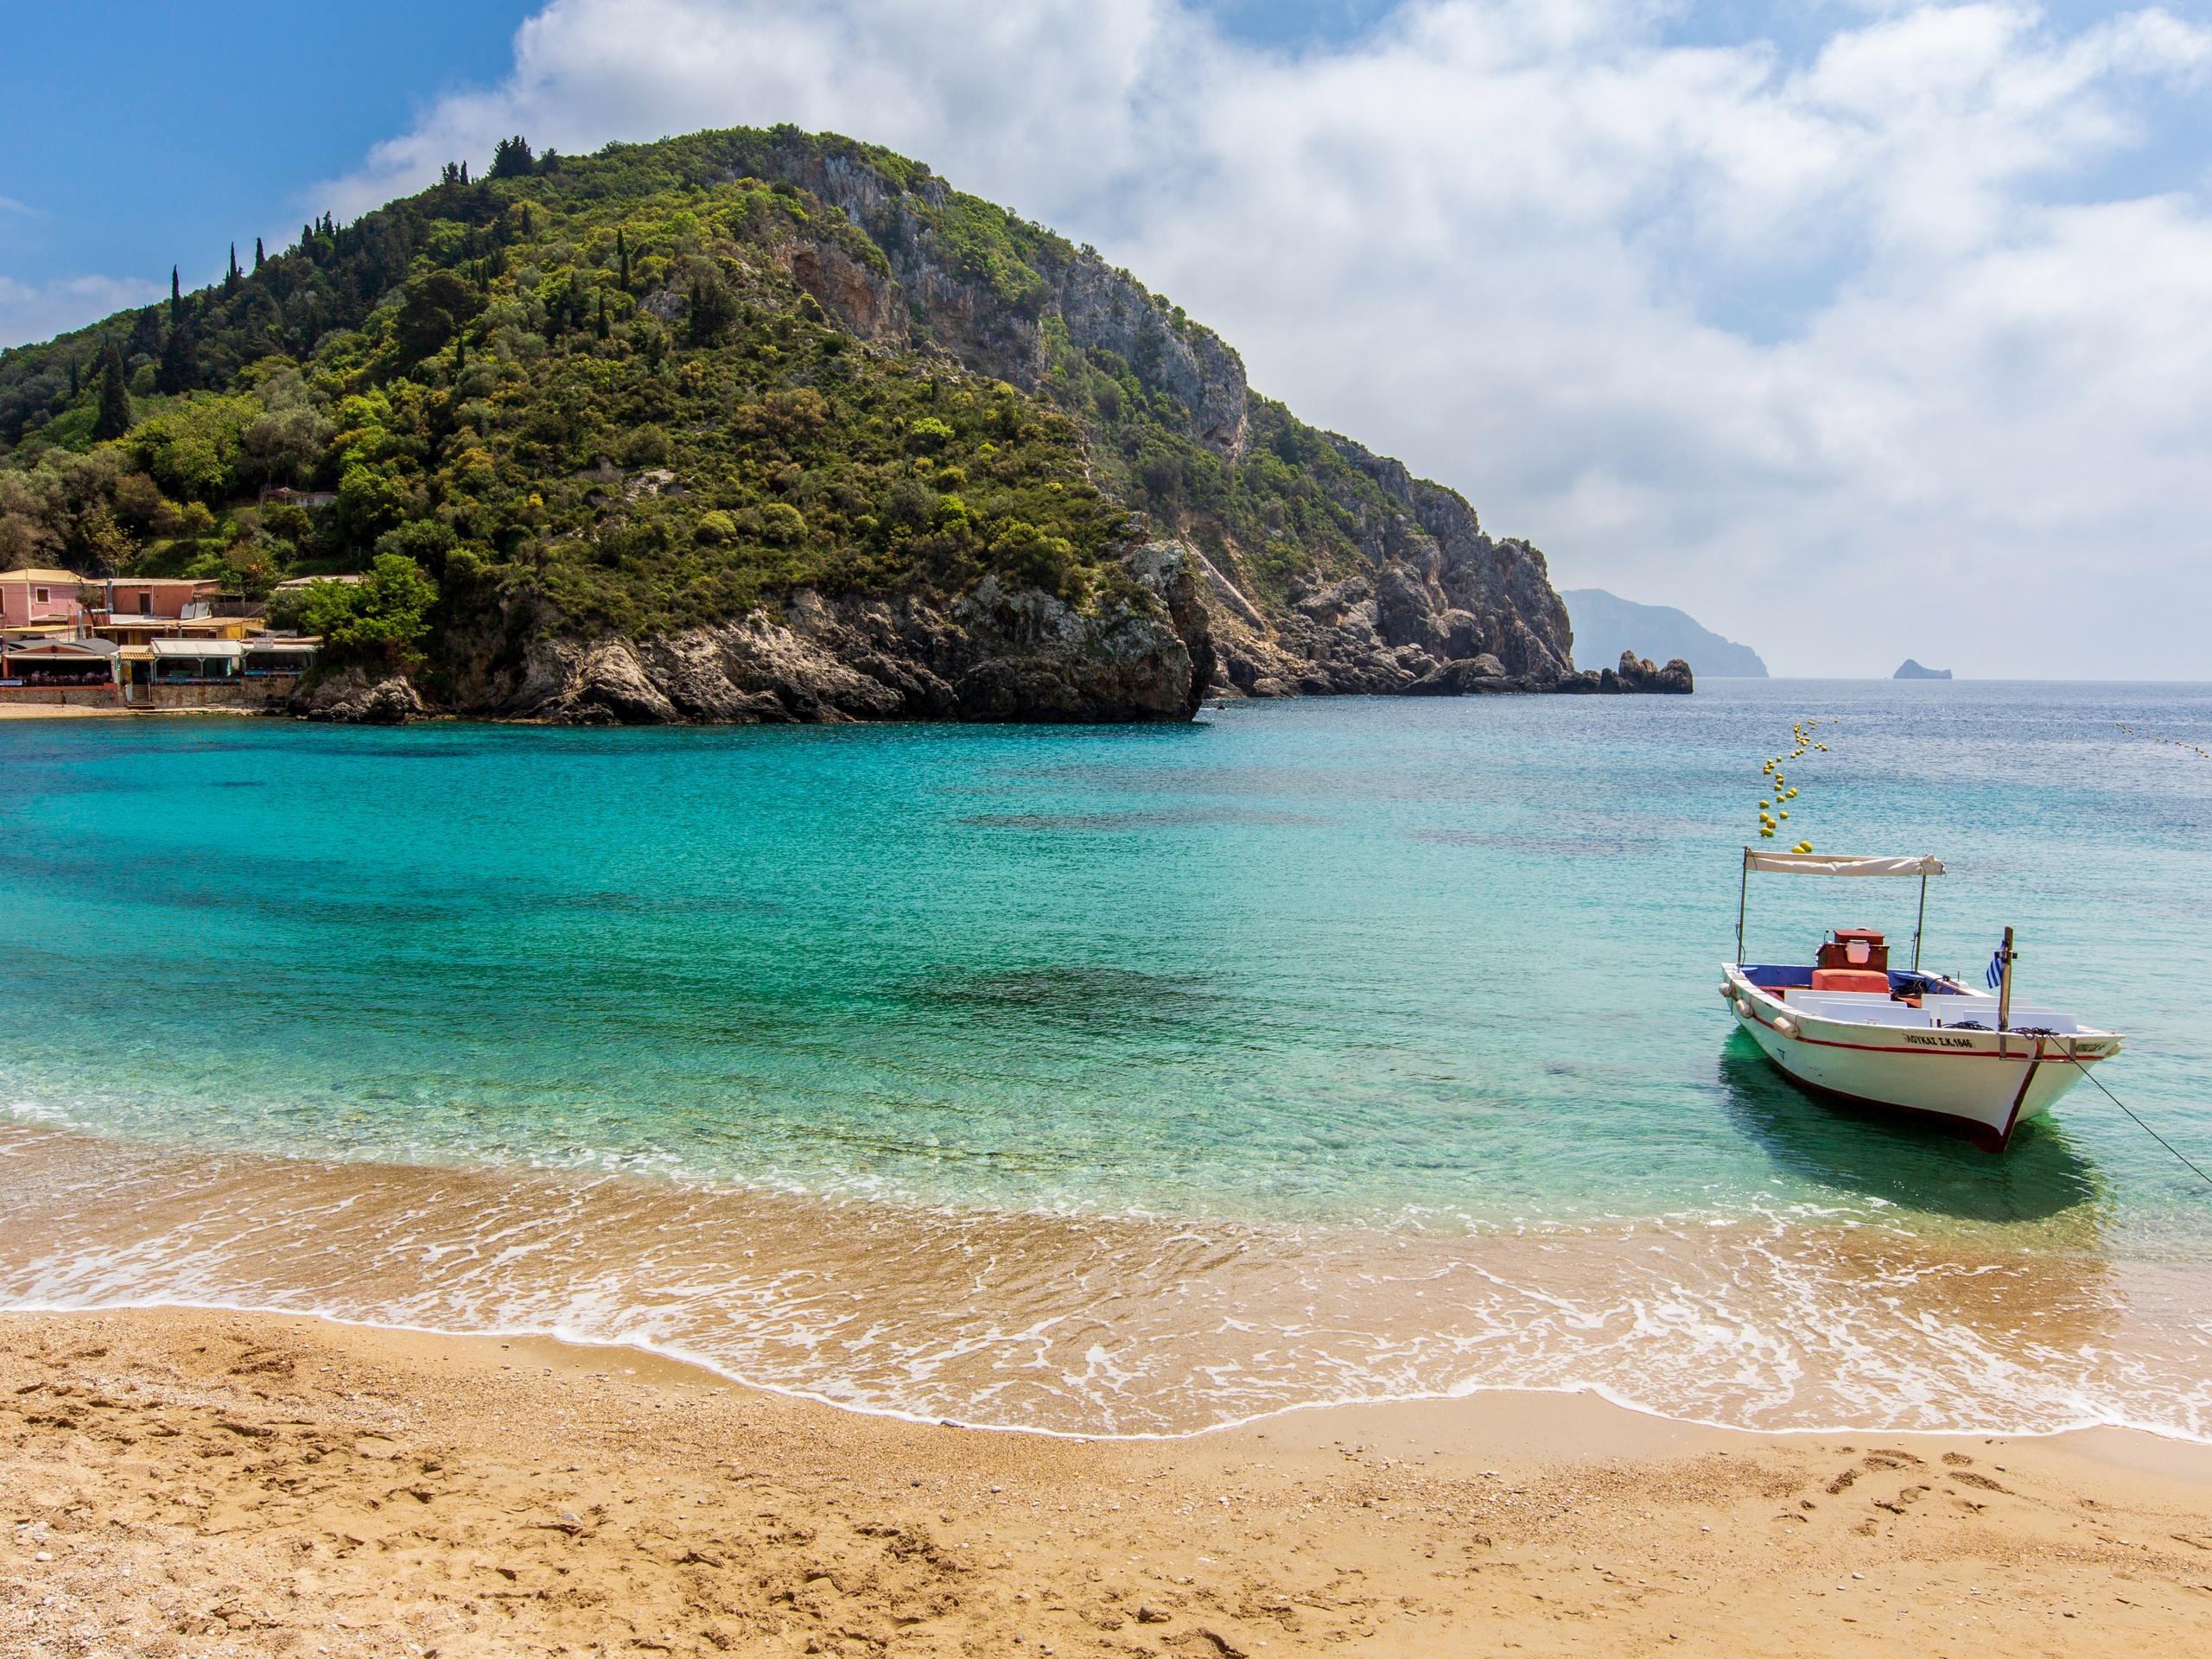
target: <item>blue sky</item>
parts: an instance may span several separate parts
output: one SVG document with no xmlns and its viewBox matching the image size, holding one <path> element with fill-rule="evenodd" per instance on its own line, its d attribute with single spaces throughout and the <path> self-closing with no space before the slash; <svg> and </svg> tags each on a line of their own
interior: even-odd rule
<svg viewBox="0 0 2212 1659">
<path fill-rule="evenodd" d="M 523 0 L 383 0 L 374 7 L 300 5 L 296 0 L 226 0 L 188 6 L 137 0 L 75 6 L 0 0 L 0 57 L 9 95 L 8 139 L 0 162 L 0 275 L 31 287 L 89 274 L 163 281 L 172 263 L 204 280 L 220 275 L 231 242 L 309 215 L 315 183 L 352 172 L 372 144 L 405 128 L 422 110 L 460 86 L 495 82 L 509 67 L 514 31 L 538 6 Z M 1287 46 L 1351 38 L 1391 9 L 1373 0 L 1224 0 L 1212 9 L 1225 28 L 1242 37 Z"/>
<path fill-rule="evenodd" d="M 298 214 L 304 189 L 352 169 L 372 143 L 404 126 L 429 100 L 462 81 L 494 79 L 508 67 L 512 35 L 531 6 L 386 0 L 373 7 L 299 5 L 262 0 L 183 5 L 148 2 L 60 5 L 0 0 L 0 60 L 8 90 L 8 141 L 0 153 L 0 194 L 21 207 L 0 212 L 0 274 L 30 286 L 88 274 L 165 279 L 171 263 L 205 277 L 219 273 L 232 237 L 246 238 Z"/>
<path fill-rule="evenodd" d="M 164 291 L 172 262 L 191 283 L 219 275 L 232 240 L 287 237 L 326 206 L 352 216 L 515 130 L 570 151 L 709 126 L 789 120 L 884 143 L 1103 251 L 1222 330 L 1263 390 L 1465 492 L 1493 530 L 1535 539 L 1561 582 L 1685 607 L 1789 672 L 1885 672 L 1904 654 L 1974 673 L 2212 678 L 2212 0 L 2146 8 L 2018 0 L 391 0 L 372 10 L 270 3 L 36 5 L 0 0 L 9 137 L 0 154 L 0 344 L 41 337 Z"/>
</svg>

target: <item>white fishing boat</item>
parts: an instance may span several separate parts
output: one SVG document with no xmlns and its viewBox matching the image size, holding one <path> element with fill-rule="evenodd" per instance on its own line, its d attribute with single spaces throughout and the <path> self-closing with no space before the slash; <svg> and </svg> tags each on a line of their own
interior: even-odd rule
<svg viewBox="0 0 2212 1659">
<path fill-rule="evenodd" d="M 1783 1073 L 1813 1091 L 1847 1102 L 1910 1114 L 1964 1131 L 1988 1151 L 2004 1151 L 2022 1123 L 2042 1115 L 2122 1046 L 2121 1034 L 2082 1024 L 2070 1014 L 2014 1002 L 2012 931 L 2008 928 L 1993 963 L 1994 994 L 1919 968 L 1929 878 L 1944 873 L 1936 857 L 1842 856 L 1745 849 L 1736 961 L 1724 964 L 1723 992 L 1738 1023 Z M 1885 937 L 1872 929 L 1840 929 L 1828 935 L 1808 966 L 1743 962 L 1749 875 L 1755 873 L 1920 878 L 1920 903 L 1910 969 L 1891 969 Z"/>
</svg>

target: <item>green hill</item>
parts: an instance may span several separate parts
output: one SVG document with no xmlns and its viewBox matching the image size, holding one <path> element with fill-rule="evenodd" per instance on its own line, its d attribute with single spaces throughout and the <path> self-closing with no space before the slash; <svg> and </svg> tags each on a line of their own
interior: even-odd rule
<svg viewBox="0 0 2212 1659">
<path fill-rule="evenodd" d="M 1256 695 L 1573 683 L 1566 615 L 1533 549 L 1485 536 L 1463 499 L 1249 391 L 1236 353 L 1176 306 L 1051 232 L 950 188 L 921 164 L 849 139 L 780 130 L 717 131 L 568 158 L 506 143 L 487 178 L 451 167 L 443 183 L 342 226 L 326 219 L 213 285 L 0 357 L 0 564 L 213 576 L 252 598 L 289 576 L 375 570 L 376 582 L 278 594 L 272 617 L 322 632 L 333 679 L 407 673 L 433 705 L 564 720 L 891 717 L 1179 718 L 1211 689 Z"/>
</svg>

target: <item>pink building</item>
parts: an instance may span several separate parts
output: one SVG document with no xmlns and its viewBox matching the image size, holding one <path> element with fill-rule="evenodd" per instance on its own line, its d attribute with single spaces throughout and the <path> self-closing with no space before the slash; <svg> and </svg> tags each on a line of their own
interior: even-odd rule
<svg viewBox="0 0 2212 1659">
<path fill-rule="evenodd" d="M 111 618 L 143 617 L 169 620 L 203 618 L 212 615 L 212 605 L 221 591 L 220 581 L 183 578 L 119 577 L 99 583 L 105 595 L 105 608 Z"/>
<path fill-rule="evenodd" d="M 73 625 L 81 622 L 85 615 L 78 596 L 84 580 L 70 571 L 34 568 L 0 572 L 0 627 L 20 628 L 42 625 Z"/>
</svg>

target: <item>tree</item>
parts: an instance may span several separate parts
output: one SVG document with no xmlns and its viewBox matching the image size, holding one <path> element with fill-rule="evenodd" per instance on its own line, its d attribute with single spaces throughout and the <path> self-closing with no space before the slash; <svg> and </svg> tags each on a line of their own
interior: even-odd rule
<svg viewBox="0 0 2212 1659">
<path fill-rule="evenodd" d="M 300 626 L 323 638 L 322 660 L 334 665 L 359 663 L 393 669 L 410 669 L 423 661 L 420 647 L 429 630 L 428 613 L 437 600 L 437 588 L 413 558 L 397 551 L 377 555 L 365 580 L 357 584 L 325 582 L 310 584 L 300 609 Z"/>
<path fill-rule="evenodd" d="M 172 289 L 170 299 L 170 323 L 173 329 L 181 325 L 182 317 L 182 307 L 179 271 L 177 267 L 173 264 L 172 276 Z"/>
<path fill-rule="evenodd" d="M 623 230 L 618 226 L 617 236 L 617 253 L 621 286 L 626 292 L 632 291 L 631 260 Z"/>
<path fill-rule="evenodd" d="M 156 366 L 156 390 L 166 395 L 176 395 L 194 389 L 197 383 L 197 372 L 193 350 L 193 340 L 189 323 L 179 314 L 175 316 Z"/>
<path fill-rule="evenodd" d="M 691 289 L 687 321 L 691 345 L 697 346 L 711 346 L 734 319 L 736 310 L 728 290 L 717 277 L 710 276 L 696 280 Z"/>
<path fill-rule="evenodd" d="M 498 143 L 489 176 L 494 179 L 527 176 L 536 169 L 531 148 L 522 136 L 517 135 Z"/>
<path fill-rule="evenodd" d="M 260 237 L 257 237 L 255 245 L 254 270 L 257 272 L 263 268 L 265 259 L 263 240 Z"/>
<path fill-rule="evenodd" d="M 225 281 L 225 290 L 226 294 L 235 292 L 239 284 L 242 274 L 238 260 L 236 245 L 233 242 L 229 248 L 228 267 Z"/>
<path fill-rule="evenodd" d="M 129 340 L 124 350 L 127 358 L 143 354 L 151 357 L 158 354 L 162 341 L 160 311 L 158 306 L 149 306 L 136 315 Z"/>
<path fill-rule="evenodd" d="M 139 464 L 174 496 L 219 506 L 238 483 L 235 469 L 246 454 L 245 432 L 265 411 L 261 402 L 251 396 L 225 397 L 204 394 L 186 399 L 139 425 L 131 446 Z"/>
<path fill-rule="evenodd" d="M 484 309 L 484 299 L 472 285 L 449 270 L 435 270 L 408 283 L 406 298 L 395 324 L 395 339 L 403 361 L 411 364 L 438 352 L 454 337 L 460 327 Z"/>
<path fill-rule="evenodd" d="M 128 432 L 131 423 L 131 409 L 121 349 L 111 341 L 103 354 L 99 408 L 93 434 L 96 442 L 119 438 Z"/>
</svg>

